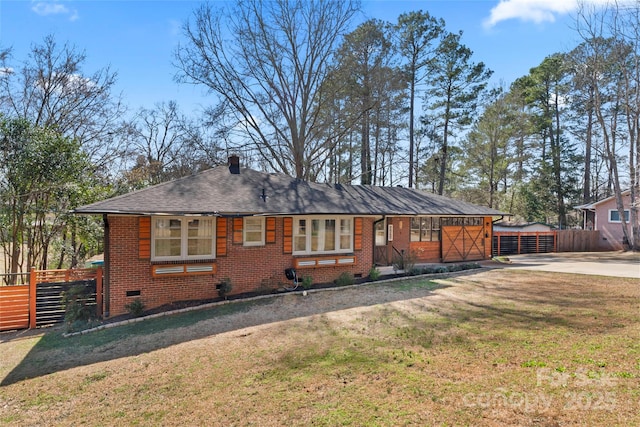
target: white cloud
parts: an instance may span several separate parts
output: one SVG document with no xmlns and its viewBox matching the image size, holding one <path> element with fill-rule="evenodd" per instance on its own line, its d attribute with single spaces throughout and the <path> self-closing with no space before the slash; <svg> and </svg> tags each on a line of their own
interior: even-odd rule
<svg viewBox="0 0 640 427">
<path fill-rule="evenodd" d="M 79 74 L 56 74 L 51 75 L 51 79 L 41 80 L 37 85 L 44 90 L 60 93 L 68 93 L 81 92 L 85 93 L 93 89 L 97 85 L 93 81 Z"/>
<path fill-rule="evenodd" d="M 76 21 L 79 17 L 78 11 L 75 9 L 71 9 L 56 0 L 53 1 L 45 1 L 33 2 L 32 11 L 41 16 L 58 15 L 68 15 L 70 21 Z"/>
<path fill-rule="evenodd" d="M 513 19 L 519 19 L 523 21 L 530 21 L 535 23 L 550 22 L 554 22 L 556 14 L 563 14 L 568 13 L 576 9 L 578 5 L 577 0 L 501 0 L 499 4 L 492 9 L 490 16 L 484 22 L 485 28 L 490 28 L 502 21 Z"/>
<path fill-rule="evenodd" d="M 499 22 L 511 19 L 517 19 L 527 22 L 533 22 L 537 24 L 545 22 L 555 22 L 556 16 L 570 13 L 578 9 L 579 0 L 500 0 L 499 4 L 492 9 L 489 17 L 485 19 L 483 23 L 485 28 L 490 28 L 498 24 Z M 605 5 L 613 0 L 584 0 L 585 2 L 594 4 Z M 629 0 L 620 0 L 623 3 Z"/>
</svg>

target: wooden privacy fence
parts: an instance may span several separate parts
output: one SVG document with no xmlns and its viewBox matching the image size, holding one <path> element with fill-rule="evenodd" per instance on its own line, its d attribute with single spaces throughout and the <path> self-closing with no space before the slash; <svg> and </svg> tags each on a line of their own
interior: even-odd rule
<svg viewBox="0 0 640 427">
<path fill-rule="evenodd" d="M 64 309 L 62 303 L 62 294 L 74 286 L 80 285 L 88 288 L 91 296 L 87 303 L 96 306 L 96 313 L 98 317 L 102 316 L 102 267 L 95 269 L 47 270 L 31 270 L 30 275 L 29 285 L 9 286 L 0 286 L 0 330 L 7 330 L 31 328 L 58 323 L 64 321 Z"/>
<path fill-rule="evenodd" d="M 559 231 L 539 232 L 493 232 L 493 245 L 492 252 L 493 256 L 504 255 L 558 252 L 585 252 L 598 250 L 599 231 L 573 230 L 557 230 Z"/>
<path fill-rule="evenodd" d="M 587 230 L 562 230 L 557 232 L 557 252 L 591 252 L 600 250 L 599 246 L 600 236 L 600 232 L 596 230 L 595 231 Z"/>
<path fill-rule="evenodd" d="M 29 327 L 29 285 L 14 285 L 12 286 L 0 286 L 0 331 L 19 329 L 23 329 Z"/>
</svg>

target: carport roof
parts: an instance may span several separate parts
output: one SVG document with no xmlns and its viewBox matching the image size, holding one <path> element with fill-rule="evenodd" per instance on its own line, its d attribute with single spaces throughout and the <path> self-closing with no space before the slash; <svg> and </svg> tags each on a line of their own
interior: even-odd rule
<svg viewBox="0 0 640 427">
<path fill-rule="evenodd" d="M 118 214 L 213 215 L 231 216 L 240 215 L 297 215 L 324 214 L 379 215 L 498 216 L 506 214 L 496 210 L 409 188 L 313 183 L 274 173 L 265 173 L 246 168 L 240 168 L 239 173 L 233 173 L 225 166 L 219 166 L 196 174 L 77 208 L 73 212 L 83 214 Z"/>
</svg>

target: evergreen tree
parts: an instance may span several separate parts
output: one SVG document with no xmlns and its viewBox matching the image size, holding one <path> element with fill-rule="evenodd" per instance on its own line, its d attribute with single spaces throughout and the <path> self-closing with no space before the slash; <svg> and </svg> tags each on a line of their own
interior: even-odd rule
<svg viewBox="0 0 640 427">
<path fill-rule="evenodd" d="M 444 194 L 446 174 L 447 169 L 450 165 L 449 151 L 450 145 L 450 137 L 456 135 L 466 126 L 471 124 L 472 116 L 476 109 L 481 93 L 485 88 L 492 73 L 482 62 L 474 63 L 470 60 L 473 52 L 460 41 L 463 33 L 448 33 L 443 36 L 437 49 L 435 59 L 429 66 L 430 78 L 430 86 L 426 93 L 425 99 L 428 103 L 427 107 L 442 135 L 442 143 L 439 151 L 439 176 L 437 194 Z"/>
</svg>

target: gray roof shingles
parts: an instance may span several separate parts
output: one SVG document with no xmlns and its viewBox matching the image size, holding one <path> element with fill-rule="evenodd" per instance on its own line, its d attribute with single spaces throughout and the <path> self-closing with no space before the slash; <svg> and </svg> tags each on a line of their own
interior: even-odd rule
<svg viewBox="0 0 640 427">
<path fill-rule="evenodd" d="M 187 214 L 226 215 L 331 214 L 383 215 L 464 215 L 495 216 L 506 215 L 496 210 L 408 188 L 311 183 L 279 174 L 272 174 L 241 168 L 239 174 L 232 174 L 226 166 L 220 166 L 196 174 L 77 208 L 73 212 L 84 214 L 157 214 L 180 215 Z"/>
</svg>

